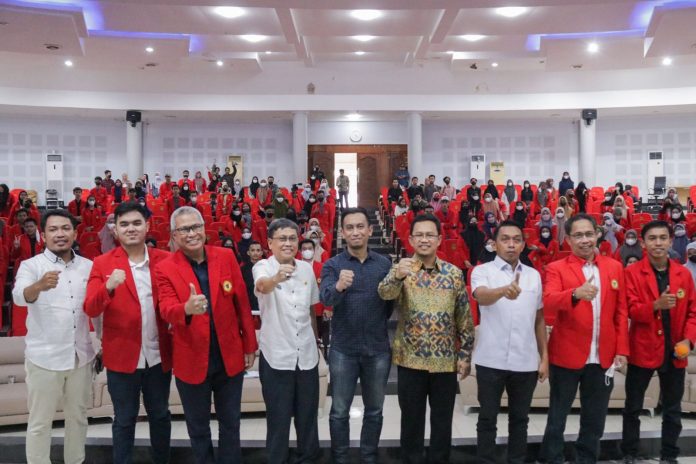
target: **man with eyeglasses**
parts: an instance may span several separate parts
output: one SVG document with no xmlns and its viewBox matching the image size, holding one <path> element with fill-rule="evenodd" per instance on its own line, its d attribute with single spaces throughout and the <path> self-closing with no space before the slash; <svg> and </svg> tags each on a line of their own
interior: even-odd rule
<svg viewBox="0 0 696 464">
<path fill-rule="evenodd" d="M 344 209 L 341 216 L 342 236 L 346 243 L 346 250 L 326 262 L 323 268 L 320 288 L 322 301 L 326 306 L 333 306 L 331 351 L 329 364 L 332 390 L 332 401 L 329 421 L 333 462 L 339 464 L 349 462 L 349 428 L 350 410 L 359 378 L 364 411 L 360 444 L 361 463 L 376 463 L 383 418 L 383 406 L 387 382 L 391 366 L 391 356 L 387 325 L 392 309 L 391 303 L 381 299 L 376 287 L 391 269 L 391 260 L 367 248 L 372 231 L 367 211 L 363 208 Z"/>
<path fill-rule="evenodd" d="M 386 300 L 398 300 L 400 315 L 393 346 L 393 361 L 398 367 L 398 395 L 401 412 L 401 428 L 400 443 L 403 463 L 425 463 L 424 444 L 426 403 L 430 405 L 430 443 L 427 459 L 429 463 L 448 463 L 450 454 L 453 412 L 457 386 L 457 372 L 464 378 L 469 374 L 474 331 L 465 284 L 461 270 L 455 266 L 439 259 L 436 253 L 441 240 L 439 219 L 427 214 L 416 217 L 411 225 L 409 240 L 415 251 L 414 258 L 405 258 L 393 267 L 378 287 L 379 295 Z"/>
<path fill-rule="evenodd" d="M 173 212 L 170 222 L 172 237 L 179 250 L 158 264 L 155 270 L 161 317 L 173 327 L 173 372 L 181 399 L 195 463 L 241 463 L 240 431 L 241 399 L 244 371 L 253 367 L 257 347 L 254 324 L 243 278 L 233 251 L 220 247 L 205 245 L 204 221 L 199 211 L 192 207 L 184 206 Z M 215 460 L 210 428 L 211 408 L 211 395 L 214 396 L 216 414 L 219 425 L 218 454 Z"/>
<path fill-rule="evenodd" d="M 553 326 L 548 345 L 550 369 L 550 403 L 541 452 L 547 463 L 559 463 L 564 461 L 564 433 L 566 421 L 579 387 L 581 408 L 579 433 L 575 446 L 577 462 L 596 462 L 599 454 L 599 442 L 604 430 L 609 399 L 613 386 L 613 370 L 626 364 L 629 348 L 626 296 L 623 268 L 619 261 L 595 253 L 597 238 L 595 218 L 585 214 L 576 214 L 565 223 L 566 240 L 573 254 L 547 265 L 543 303 L 547 324 Z"/>
<path fill-rule="evenodd" d="M 291 462 L 315 462 L 320 454 L 317 419 L 319 395 L 317 328 L 312 306 L 319 303 L 319 293 L 313 269 L 307 262 L 295 259 L 298 249 L 299 231 L 297 225 L 288 219 L 282 218 L 273 221 L 268 228 L 268 244 L 273 254 L 270 258 L 259 261 L 253 268 L 255 290 L 258 300 L 262 323 L 259 338 L 261 354 L 259 364 L 259 371 L 266 411 L 267 432 L 266 439 L 267 461 L 272 464 Z M 297 438 L 296 456 L 289 460 L 289 441 L 290 427 L 293 416 Z"/>
<path fill-rule="evenodd" d="M 478 339 L 473 353 L 480 408 L 477 426 L 477 455 L 479 462 L 497 462 L 496 449 L 497 416 L 500 408 L 503 391 L 507 391 L 508 399 L 509 433 L 507 451 L 507 463 L 524 463 L 526 456 L 528 416 L 537 380 L 542 382 L 548 377 L 547 337 L 542 304 L 542 284 L 540 274 L 533 268 L 520 263 L 520 259 L 525 243 L 521 226 L 514 221 L 503 221 L 493 235 L 496 255 L 495 260 L 475 267 L 471 276 L 472 296 L 478 301 L 481 317 L 477 335 Z"/>
</svg>

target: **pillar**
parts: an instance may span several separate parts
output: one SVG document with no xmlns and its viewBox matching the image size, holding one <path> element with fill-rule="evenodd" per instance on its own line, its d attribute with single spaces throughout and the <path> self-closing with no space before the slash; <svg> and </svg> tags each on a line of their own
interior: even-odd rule
<svg viewBox="0 0 696 464">
<path fill-rule="evenodd" d="M 596 128 L 597 120 L 585 120 L 581 118 L 579 122 L 579 176 L 575 179 L 578 181 L 584 181 L 588 188 L 596 186 Z"/>
<path fill-rule="evenodd" d="M 141 121 L 133 122 L 126 121 L 126 145 L 127 167 L 127 173 L 129 178 L 133 183 L 144 174 L 143 145 L 143 124 Z"/>
<path fill-rule="evenodd" d="M 306 182 L 308 175 L 307 171 L 308 147 L 308 112 L 295 112 L 293 116 L 293 172 L 294 178 L 290 180 L 287 184 L 301 182 Z"/>
<path fill-rule="evenodd" d="M 412 177 L 417 176 L 421 182 L 426 175 L 423 171 L 422 164 L 422 117 L 420 113 L 412 112 L 407 115 L 408 137 L 408 170 L 411 176 Z"/>
</svg>

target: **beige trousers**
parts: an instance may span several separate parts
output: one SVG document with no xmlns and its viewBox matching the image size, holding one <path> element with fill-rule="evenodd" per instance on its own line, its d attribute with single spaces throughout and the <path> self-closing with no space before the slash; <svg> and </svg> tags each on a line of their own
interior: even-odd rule
<svg viewBox="0 0 696 464">
<path fill-rule="evenodd" d="M 25 367 L 27 374 L 28 401 L 29 415 L 26 440 L 26 456 L 28 464 L 51 464 L 50 457 L 52 423 L 58 407 L 62 403 L 65 420 L 64 459 L 65 464 L 79 464 L 85 461 L 85 444 L 88 424 L 87 417 L 87 409 L 92 403 L 92 362 L 80 367 L 65 371 L 54 371 L 41 368 L 26 360 Z"/>
</svg>

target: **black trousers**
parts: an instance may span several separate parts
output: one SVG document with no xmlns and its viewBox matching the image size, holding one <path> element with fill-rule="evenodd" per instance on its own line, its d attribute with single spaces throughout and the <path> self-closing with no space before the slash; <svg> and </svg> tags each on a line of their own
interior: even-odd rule
<svg viewBox="0 0 696 464">
<path fill-rule="evenodd" d="M 668 369 L 663 372 L 658 371 L 660 385 L 662 410 L 661 459 L 677 459 L 680 450 L 676 443 L 682 430 L 681 417 L 681 402 L 684 392 L 685 368 L 675 368 L 670 361 Z M 644 404 L 645 392 L 656 369 L 644 368 L 629 364 L 626 379 L 626 400 L 623 415 L 623 431 L 621 448 L 624 456 L 637 456 L 639 448 L 640 430 L 640 421 L 639 416 Z"/>
<path fill-rule="evenodd" d="M 480 406 L 477 425 L 477 454 L 478 462 L 493 463 L 499 462 L 496 453 L 497 418 L 500 408 L 503 391 L 507 391 L 509 420 L 508 427 L 509 432 L 507 458 L 507 463 L 523 463 L 526 457 L 527 445 L 528 416 L 534 392 L 538 378 L 538 372 L 517 372 L 502 370 L 476 365 L 476 377 L 478 389 L 478 398 Z"/>
<path fill-rule="evenodd" d="M 449 463 L 452 429 L 452 421 L 457 385 L 457 372 L 445 373 L 435 373 L 398 366 L 398 396 L 401 413 L 401 426 L 400 441 L 402 457 L 402 462 L 408 464 L 433 463 Z M 430 422 L 431 430 L 429 450 L 426 458 L 424 452 L 424 442 L 426 402 L 430 405 Z"/>
<path fill-rule="evenodd" d="M 261 353 L 259 372 L 263 396 L 266 407 L 267 435 L 266 440 L 267 462 L 271 464 L 298 463 L 313 463 L 320 457 L 321 451 L 319 447 L 318 430 L 318 409 L 319 387 L 318 366 L 308 370 L 280 370 L 272 368 Z M 291 422 L 293 418 L 297 437 L 297 452 L 292 460 L 289 455 L 289 436 Z"/>
<path fill-rule="evenodd" d="M 610 395 L 613 388 L 613 377 L 607 382 L 604 369 L 598 364 L 587 364 L 583 368 L 575 370 L 550 365 L 550 402 L 546 427 L 542 444 L 541 453 L 548 463 L 561 463 L 565 460 L 563 455 L 564 445 L 564 434 L 566 421 L 579 387 L 581 407 L 579 434 L 575 446 L 577 463 L 593 463 L 597 462 L 599 451 L 599 441 L 603 434 Z"/>
</svg>

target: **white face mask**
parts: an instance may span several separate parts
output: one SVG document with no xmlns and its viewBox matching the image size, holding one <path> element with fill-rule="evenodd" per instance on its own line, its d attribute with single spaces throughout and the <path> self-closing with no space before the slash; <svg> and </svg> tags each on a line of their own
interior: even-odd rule
<svg viewBox="0 0 696 464">
<path fill-rule="evenodd" d="M 141 201 L 140 206 L 145 207 L 146 205 L 146 203 L 144 202 L 142 202 Z"/>
<path fill-rule="evenodd" d="M 522 211 L 523 210 L 523 206 L 522 205 L 518 205 L 517 207 L 516 205 L 516 208 L 518 211 Z"/>
<path fill-rule="evenodd" d="M 194 196 L 190 197 L 191 204 L 192 203 L 196 203 L 197 201 L 197 197 Z"/>
<path fill-rule="evenodd" d="M 307 249 L 302 251 L 302 258 L 305 260 L 309 260 L 313 258 L 314 256 L 314 251 L 312 250 Z"/>
<path fill-rule="evenodd" d="M 113 230 L 115 227 L 115 223 L 108 223 L 106 224 L 108 228 L 108 229 Z"/>
<path fill-rule="evenodd" d="M 676 220 L 676 219 L 680 219 L 681 217 L 681 213 L 672 213 L 671 217 Z"/>
<path fill-rule="evenodd" d="M 548 232 L 542 232 L 541 235 L 543 238 L 548 238 L 550 237 L 550 233 Z"/>
<path fill-rule="evenodd" d="M 637 243 L 637 239 L 633 238 L 627 238 L 625 241 L 628 246 L 632 246 L 636 244 Z"/>
<path fill-rule="evenodd" d="M 319 226 L 312 224 L 314 225 L 310 225 L 310 230 L 313 231 L 317 231 L 319 228 Z"/>
<path fill-rule="evenodd" d="M 95 200 L 90 200 L 89 199 L 88 204 L 91 206 L 95 205 Z"/>
<path fill-rule="evenodd" d="M 261 182 L 260 185 L 262 187 L 266 187 L 267 185 L 268 184 L 264 181 L 265 182 Z"/>
<path fill-rule="evenodd" d="M 563 179 L 569 179 L 569 175 L 565 175 L 564 174 Z"/>
<path fill-rule="evenodd" d="M 276 200 L 277 201 L 281 203 L 284 201 L 284 197 L 277 197 Z"/>
<path fill-rule="evenodd" d="M 676 237 L 680 237 L 685 236 L 686 232 L 685 230 L 681 229 L 677 230 L 674 233 Z"/>
<path fill-rule="evenodd" d="M 610 219 L 606 219 L 604 222 L 606 226 L 611 226 L 612 224 L 612 220 Z"/>
<path fill-rule="evenodd" d="M 492 202 L 492 198 L 490 197 L 486 197 L 485 200 L 486 203 L 488 203 Z"/>
<path fill-rule="evenodd" d="M 471 198 L 476 201 L 479 200 L 479 196 L 477 195 L 475 195 Z"/>
<path fill-rule="evenodd" d="M 486 244 L 485 247 L 486 251 L 491 252 L 493 252 L 493 246 L 489 244 Z"/>
<path fill-rule="evenodd" d="M 306 187 L 303 189 L 307 192 L 311 192 L 312 188 L 311 190 L 311 187 Z"/>
<path fill-rule="evenodd" d="M 559 218 L 563 218 L 565 214 L 563 213 L 565 212 L 558 212 L 556 216 Z"/>
<path fill-rule="evenodd" d="M 247 232 L 246 232 L 242 234 L 242 238 L 245 239 L 250 239 L 252 235 L 251 233 Z"/>
<path fill-rule="evenodd" d="M 239 216 L 241 215 L 241 211 L 235 210 L 234 212 L 233 210 L 233 215 L 235 216 Z"/>
<path fill-rule="evenodd" d="M 541 216 L 543 220 L 548 221 L 550 218 L 551 217 L 550 214 L 542 214 Z"/>
</svg>

